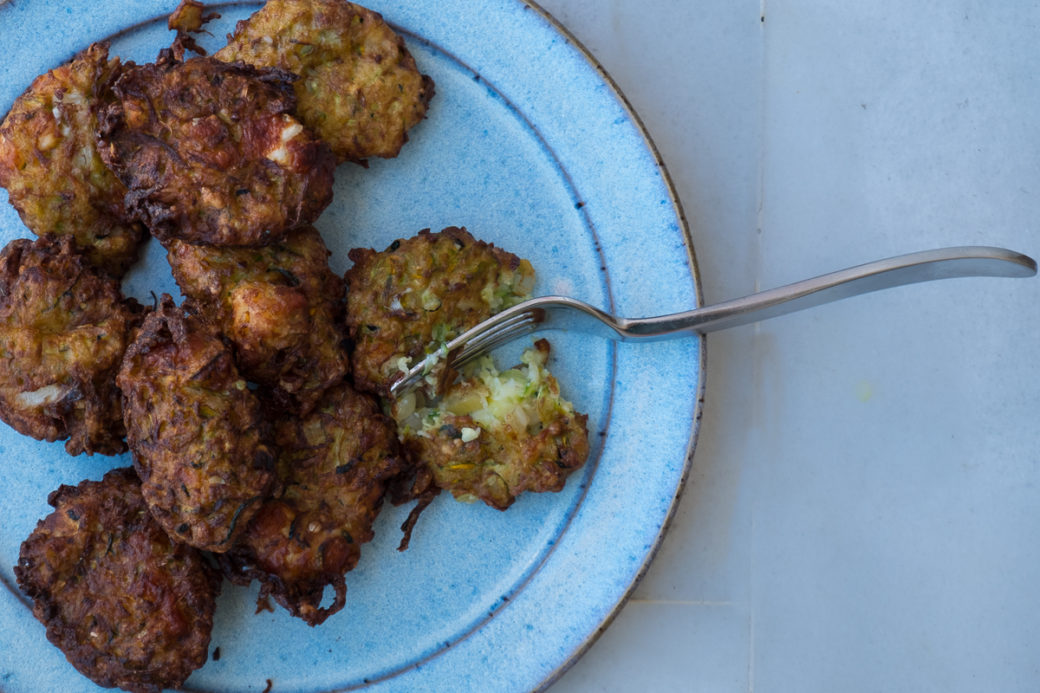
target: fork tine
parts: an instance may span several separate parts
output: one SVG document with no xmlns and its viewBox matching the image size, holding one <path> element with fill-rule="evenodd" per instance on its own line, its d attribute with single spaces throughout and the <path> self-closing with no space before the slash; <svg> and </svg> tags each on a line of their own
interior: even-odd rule
<svg viewBox="0 0 1040 693">
<path fill-rule="evenodd" d="M 537 322 L 533 320 L 509 323 L 508 329 L 497 330 L 493 335 L 485 335 L 476 343 L 468 343 L 462 351 L 451 357 L 450 361 L 452 368 L 458 368 L 482 357 L 498 346 L 533 331 L 537 326 Z"/>
<path fill-rule="evenodd" d="M 548 311 L 541 307 L 524 307 L 522 304 L 499 314 L 500 318 L 491 325 L 475 327 L 447 343 L 449 364 L 451 368 L 456 369 L 482 356 L 501 344 L 537 330 L 548 318 Z M 410 389 L 424 377 L 426 359 L 412 366 L 399 380 L 390 385 L 390 396 L 396 396 Z"/>
<path fill-rule="evenodd" d="M 451 362 L 453 366 L 470 361 L 490 351 L 497 346 L 505 342 L 533 331 L 540 322 L 532 312 L 523 312 L 507 319 L 487 330 L 466 341 L 460 350 L 452 356 Z"/>
<path fill-rule="evenodd" d="M 391 383 L 389 390 L 392 397 L 396 397 L 401 393 L 406 392 L 416 385 L 420 378 L 421 372 L 413 369 L 401 377 L 401 378 Z"/>
</svg>

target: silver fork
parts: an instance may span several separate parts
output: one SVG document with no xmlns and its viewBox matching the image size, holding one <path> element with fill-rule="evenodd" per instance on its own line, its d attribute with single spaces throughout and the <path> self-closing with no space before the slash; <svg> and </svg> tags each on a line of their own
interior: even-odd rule
<svg viewBox="0 0 1040 693">
<path fill-rule="evenodd" d="M 558 329 L 597 335 L 618 341 L 648 341 L 683 337 L 751 323 L 861 294 L 897 286 L 940 279 L 972 276 L 1027 277 L 1037 274 L 1037 262 L 1025 255 L 1002 248 L 979 246 L 965 246 L 922 251 L 867 263 L 732 300 L 679 313 L 646 318 L 619 318 L 576 299 L 560 296 L 545 296 L 527 300 L 490 317 L 447 343 L 445 347 L 412 367 L 390 387 L 390 395 L 397 397 L 414 388 L 445 353 L 451 367 L 458 368 L 507 342 L 536 331 Z"/>
</svg>

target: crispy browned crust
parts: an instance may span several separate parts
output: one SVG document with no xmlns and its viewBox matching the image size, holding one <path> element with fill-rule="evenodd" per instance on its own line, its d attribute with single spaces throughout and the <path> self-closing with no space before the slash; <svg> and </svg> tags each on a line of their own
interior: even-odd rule
<svg viewBox="0 0 1040 693">
<path fill-rule="evenodd" d="M 170 296 L 164 294 L 157 309 L 149 315 L 125 356 L 117 381 L 122 391 L 128 443 L 141 481 L 143 494 L 157 522 L 175 539 L 214 552 L 227 551 L 245 528 L 269 492 L 274 479 L 273 454 L 268 446 L 259 401 L 238 373 L 228 347 L 204 323 L 176 306 Z"/>
<path fill-rule="evenodd" d="M 130 468 L 110 470 L 100 482 L 85 481 L 74 487 L 63 485 L 47 498 L 55 510 L 40 522 L 21 548 L 15 572 L 20 587 L 34 601 L 33 614 L 46 626 L 48 639 L 58 647 L 76 669 L 99 685 L 143 693 L 159 693 L 162 689 L 179 687 L 192 672 L 206 662 L 220 577 L 194 548 L 173 542 L 151 517 L 142 498 L 138 479 Z"/>
<path fill-rule="evenodd" d="M 0 126 L 0 185 L 8 190 L 9 200 L 19 213 L 26 226 L 37 235 L 56 234 L 72 236 L 94 265 L 115 276 L 121 276 L 135 259 L 144 233 L 142 225 L 128 220 L 124 206 L 125 187 L 105 166 L 94 144 L 101 91 L 120 71 L 119 59 L 108 60 L 108 44 L 94 44 L 70 62 L 37 77 L 29 88 L 17 99 Z"/>
<path fill-rule="evenodd" d="M 246 378 L 265 387 L 278 405 L 304 414 L 310 411 L 326 389 L 343 379 L 349 369 L 342 319 L 345 283 L 328 268 L 328 251 L 319 233 L 312 226 L 290 232 L 282 241 L 262 248 L 222 248 L 199 246 L 174 240 L 167 245 L 169 262 L 179 287 L 235 346 L 237 364 Z"/>
<path fill-rule="evenodd" d="M 133 330 L 143 318 L 143 310 L 136 300 L 123 298 L 118 281 L 93 268 L 74 247 L 71 236 L 13 240 L 0 253 L 0 418 L 22 434 L 49 441 L 68 438 L 65 447 L 70 454 L 117 454 L 126 450 L 120 395 L 113 381 Z"/>
<path fill-rule="evenodd" d="M 408 457 L 429 470 L 433 483 L 462 500 L 480 500 L 499 510 L 506 510 L 523 492 L 557 492 L 562 490 L 569 475 L 584 464 L 589 454 L 587 415 L 575 413 L 568 403 L 563 404 L 556 379 L 547 373 L 540 389 L 531 395 L 533 412 L 538 415 L 522 426 L 512 422 L 503 422 L 495 426 L 482 426 L 470 416 L 442 413 L 438 416 L 436 429 L 423 432 L 403 431 L 402 443 Z M 441 402 L 466 398 L 469 393 L 484 389 L 477 379 L 464 378 L 448 387 Z M 544 359 L 548 357 L 549 343 L 542 338 L 535 345 Z M 468 429 L 481 431 L 475 439 L 466 441 L 461 433 Z"/>
<path fill-rule="evenodd" d="M 277 240 L 289 230 L 312 222 L 331 201 L 335 160 L 330 151 L 291 115 L 295 104 L 290 74 L 200 57 L 181 62 L 166 50 L 157 64 L 127 65 L 112 87 L 115 100 L 102 109 L 99 118 L 99 149 L 101 156 L 129 190 L 126 199 L 128 213 L 143 221 L 160 240 L 179 238 L 189 242 L 216 245 L 258 246 Z"/>
<path fill-rule="evenodd" d="M 342 0 L 268 0 L 258 12 L 238 24 L 227 46 L 214 55 L 219 59 L 284 69 L 301 77 L 295 84 L 298 117 L 328 143 L 340 161 L 362 161 L 370 157 L 395 157 L 408 138 L 406 132 L 424 118 L 435 88 L 431 78 L 420 73 L 402 38 L 394 32 L 378 13 Z"/>
<path fill-rule="evenodd" d="M 400 458 L 393 422 L 381 414 L 373 398 L 356 392 L 344 383 L 329 391 L 314 412 L 303 419 L 281 418 L 276 425 L 276 438 L 279 454 L 277 467 L 282 487 L 281 492 L 262 506 L 236 548 L 220 557 L 229 577 L 239 583 L 255 578 L 262 582 L 262 597 L 270 595 L 292 614 L 315 626 L 343 607 L 346 589 L 344 575 L 358 564 L 360 545 L 373 539 L 372 526 L 381 505 L 388 482 L 405 471 L 405 462 Z M 324 608 L 320 606 L 326 586 L 334 587 L 335 602 Z"/>
<path fill-rule="evenodd" d="M 449 227 L 438 233 L 431 233 L 427 228 L 411 239 L 395 241 L 383 252 L 359 248 L 349 251 L 349 257 L 355 265 L 345 274 L 348 287 L 346 323 L 354 348 L 352 359 L 355 384 L 361 390 L 387 396 L 390 384 L 401 374 L 398 363 L 402 357 L 416 361 L 435 351 L 445 342 L 497 312 L 526 298 L 532 288 L 534 272 L 529 262 L 483 241 L 476 240 L 463 228 Z"/>
</svg>

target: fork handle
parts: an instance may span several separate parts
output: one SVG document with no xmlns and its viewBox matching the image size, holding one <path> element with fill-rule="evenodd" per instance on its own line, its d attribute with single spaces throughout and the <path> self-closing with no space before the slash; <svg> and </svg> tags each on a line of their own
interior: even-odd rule
<svg viewBox="0 0 1040 693">
<path fill-rule="evenodd" d="M 975 276 L 1026 277 L 1036 275 L 1037 262 L 1026 255 L 1002 248 L 982 246 L 963 246 L 916 252 L 860 265 L 735 299 L 685 312 L 648 318 L 617 319 L 617 330 L 623 339 L 663 339 L 692 332 L 704 333 L 747 324 L 862 294 L 908 284 L 940 279 Z"/>
</svg>

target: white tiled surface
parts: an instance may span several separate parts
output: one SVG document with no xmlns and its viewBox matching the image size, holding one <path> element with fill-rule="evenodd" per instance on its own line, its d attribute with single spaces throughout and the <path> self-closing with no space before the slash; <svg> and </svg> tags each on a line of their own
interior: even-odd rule
<svg viewBox="0 0 1040 693">
<path fill-rule="evenodd" d="M 1040 691 L 1040 546 L 1040 280 L 974 279 L 916 286 L 860 298 L 708 337 L 707 403 L 689 485 L 661 551 L 632 600 L 591 650 L 552 689 L 553 693 L 597 691 Z M 943 1 L 542 0 L 542 5 L 574 33 L 617 80 L 659 146 L 690 220 L 707 301 L 722 300 L 837 268 L 912 250 L 959 244 L 1001 245 L 1040 256 L 1040 6 L 1033 2 Z"/>
</svg>

